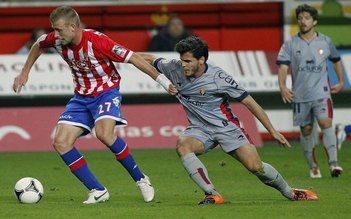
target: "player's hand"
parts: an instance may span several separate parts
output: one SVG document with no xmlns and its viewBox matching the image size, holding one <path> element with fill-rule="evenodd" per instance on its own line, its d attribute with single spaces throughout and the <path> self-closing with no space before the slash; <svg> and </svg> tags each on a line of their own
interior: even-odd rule
<svg viewBox="0 0 351 219">
<path fill-rule="evenodd" d="M 176 95 L 178 92 L 178 91 L 175 85 L 171 84 L 170 84 L 168 89 L 168 93 L 172 95 Z"/>
<path fill-rule="evenodd" d="M 345 84 L 339 83 L 337 84 L 331 88 L 331 93 L 334 94 L 339 92 L 343 89 L 344 85 Z"/>
<path fill-rule="evenodd" d="M 290 148 L 292 147 L 289 142 L 282 134 L 278 132 L 273 132 L 275 133 L 271 134 L 273 138 L 277 140 L 280 146 L 286 148 Z"/>
<path fill-rule="evenodd" d="M 178 93 L 178 92 L 175 85 L 173 85 L 171 81 L 164 75 L 162 74 L 158 74 L 160 75 L 156 78 L 156 82 L 158 82 L 169 94 L 174 95 Z"/>
<path fill-rule="evenodd" d="M 19 74 L 14 80 L 13 87 L 13 91 L 16 93 L 20 93 L 22 88 L 26 83 L 28 79 L 28 76 L 27 76 L 23 74 Z"/>
<path fill-rule="evenodd" d="M 283 102 L 286 103 L 292 103 L 293 101 L 293 91 L 287 88 L 282 88 L 281 90 L 281 94 Z"/>
</svg>

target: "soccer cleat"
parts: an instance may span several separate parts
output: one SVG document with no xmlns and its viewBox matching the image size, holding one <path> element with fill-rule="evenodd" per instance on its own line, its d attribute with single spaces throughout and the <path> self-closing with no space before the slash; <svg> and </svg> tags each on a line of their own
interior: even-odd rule
<svg viewBox="0 0 351 219">
<path fill-rule="evenodd" d="M 333 177 L 338 177 L 343 172 L 343 168 L 339 166 L 335 165 L 331 165 L 333 166 L 330 166 L 330 170 L 332 178 Z"/>
<path fill-rule="evenodd" d="M 318 167 L 312 167 L 314 168 L 310 169 L 310 177 L 313 178 L 322 178 L 322 176 Z"/>
<path fill-rule="evenodd" d="M 224 202 L 224 198 L 222 196 L 214 195 L 206 195 L 206 196 L 202 201 L 198 202 L 198 205 L 216 204 L 220 204 Z"/>
<path fill-rule="evenodd" d="M 345 141 L 346 137 L 346 133 L 344 129 L 344 125 L 339 123 L 335 127 L 335 132 L 337 139 L 337 149 L 340 150 L 344 141 Z"/>
<path fill-rule="evenodd" d="M 145 177 L 136 182 L 136 184 L 139 188 L 140 189 L 145 202 L 151 202 L 154 198 L 154 189 L 150 181 L 149 177 L 145 175 Z"/>
<path fill-rule="evenodd" d="M 292 189 L 293 195 L 292 201 L 303 201 L 314 200 L 318 200 L 318 196 L 313 192 L 309 190 L 297 189 Z"/>
<path fill-rule="evenodd" d="M 100 190 L 92 189 L 89 193 L 88 199 L 82 203 L 86 204 L 93 204 L 97 203 L 104 202 L 108 201 L 110 196 L 106 188 L 104 190 Z"/>
</svg>

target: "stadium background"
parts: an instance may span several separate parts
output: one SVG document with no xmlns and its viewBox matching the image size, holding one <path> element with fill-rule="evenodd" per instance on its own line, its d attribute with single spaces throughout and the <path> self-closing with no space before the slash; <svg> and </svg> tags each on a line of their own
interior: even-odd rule
<svg viewBox="0 0 351 219">
<path fill-rule="evenodd" d="M 349 60 L 351 55 L 351 40 L 350 35 L 351 5 L 350 1 L 340 1 L 342 13 L 326 13 L 326 8 L 334 8 L 323 5 L 324 1 L 298 1 L 193 1 L 189 4 L 184 1 L 60 1 L 0 1 L 0 87 L 0 151 L 27 150 L 50 150 L 50 133 L 52 133 L 57 115 L 68 100 L 71 94 L 60 87 L 50 88 L 50 77 L 47 81 L 48 85 L 29 83 L 26 90 L 20 95 L 9 92 L 13 79 L 17 74 L 26 57 L 14 54 L 29 38 L 31 30 L 38 27 L 50 28 L 48 16 L 52 9 L 59 5 L 66 4 L 71 5 L 77 10 L 86 26 L 103 32 L 116 41 L 127 46 L 135 51 L 145 51 L 156 26 L 162 25 L 167 19 L 170 13 L 176 13 L 183 19 L 185 26 L 207 41 L 211 50 L 210 57 L 217 61 L 222 58 L 235 60 L 239 63 L 242 79 L 248 79 L 247 88 L 252 95 L 266 110 L 275 126 L 291 139 L 296 139 L 299 131 L 291 125 L 291 107 L 282 103 L 277 86 L 272 80 L 276 81 L 277 68 L 274 63 L 278 51 L 283 41 L 297 31 L 293 10 L 296 5 L 306 2 L 314 6 L 323 13 L 317 29 L 331 37 L 339 48 L 344 62 L 346 85 L 345 90 L 333 97 L 335 109 L 335 123 L 342 122 L 350 123 L 349 108 L 351 103 L 350 92 L 351 68 Z M 136 145 L 141 145 L 151 138 L 162 146 L 173 146 L 180 129 L 186 125 L 186 121 L 181 121 L 182 115 L 181 109 L 176 105 L 176 99 L 168 95 L 153 84 L 151 79 L 136 80 L 142 85 L 133 90 L 125 89 L 123 101 L 125 107 L 124 114 L 135 111 L 140 113 L 127 115 L 130 129 L 118 130 L 119 134 L 124 133 L 128 141 Z M 43 70 L 40 65 L 33 74 L 39 77 L 56 74 L 65 86 L 71 80 L 60 79 L 65 70 L 56 71 L 44 66 L 52 59 L 56 64 L 60 58 L 53 55 L 47 55 L 42 58 Z M 246 126 L 259 134 L 258 145 L 262 144 L 260 140 L 266 141 L 270 139 L 264 129 L 254 122 Z M 94 137 L 90 136 L 84 143 L 88 149 L 97 149 L 90 145 L 96 145 Z M 249 86 L 266 80 L 274 85 L 266 87 L 251 87 Z M 122 85 L 132 83 L 134 78 L 122 75 Z M 246 113 L 235 105 L 233 110 L 237 114 Z M 331 72 L 331 84 L 335 83 L 337 77 Z M 146 119 L 150 114 L 163 115 L 159 117 Z M 162 134 L 159 128 L 163 127 L 170 130 Z M 159 130 L 159 135 L 153 135 L 154 128 Z M 236 71 L 224 65 L 231 74 Z M 161 54 L 172 58 L 173 54 Z M 32 133 L 34 125 L 37 133 Z M 48 132 L 47 138 L 41 134 Z M 269 74 L 260 74 L 265 70 Z M 253 118 L 241 118 L 245 121 Z M 251 70 L 246 67 L 251 66 Z"/>
</svg>

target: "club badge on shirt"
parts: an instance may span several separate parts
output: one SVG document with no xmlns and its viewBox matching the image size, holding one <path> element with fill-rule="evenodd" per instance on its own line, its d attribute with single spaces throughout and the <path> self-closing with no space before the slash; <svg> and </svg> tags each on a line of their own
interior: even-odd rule
<svg viewBox="0 0 351 219">
<path fill-rule="evenodd" d="M 204 96 L 206 94 L 206 90 L 203 88 L 201 88 L 199 92 L 200 95 Z"/>
<path fill-rule="evenodd" d="M 127 51 L 126 49 L 121 47 L 117 45 L 116 45 L 112 48 L 112 52 L 120 56 L 120 57 L 124 57 Z"/>
</svg>

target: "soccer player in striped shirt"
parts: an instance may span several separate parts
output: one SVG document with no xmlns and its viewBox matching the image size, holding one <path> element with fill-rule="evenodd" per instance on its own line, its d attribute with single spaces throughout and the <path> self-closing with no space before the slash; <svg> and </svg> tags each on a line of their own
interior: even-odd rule
<svg viewBox="0 0 351 219">
<path fill-rule="evenodd" d="M 141 191 L 145 202 L 151 202 L 154 197 L 154 190 L 148 177 L 140 170 L 133 157 L 126 142 L 114 133 L 115 125 L 126 125 L 127 121 L 123 117 L 121 113 L 121 102 L 122 98 L 119 92 L 119 87 L 121 78 L 113 62 L 123 62 L 132 64 L 161 84 L 169 93 L 173 94 L 177 92 L 175 87 L 166 77 L 159 73 L 147 62 L 141 57 L 129 49 L 115 42 L 102 33 L 89 29 L 81 29 L 79 15 L 72 7 L 62 6 L 55 9 L 50 15 L 50 21 L 54 31 L 40 37 L 31 49 L 22 71 L 14 80 L 13 89 L 18 93 L 28 80 L 30 69 L 40 55 L 43 48 L 54 47 L 70 67 L 75 87 L 74 96 L 68 103 L 64 111 L 59 118 L 53 144 L 55 149 L 76 177 L 90 190 L 88 198 L 84 203 L 89 204 L 107 201 L 109 197 L 108 190 L 97 179 L 90 170 L 85 159 L 73 145 L 80 136 L 88 134 L 94 126 L 96 137 L 114 153 L 116 158 L 129 173 Z"/>
<path fill-rule="evenodd" d="M 285 137 L 275 130 L 270 121 L 267 115 L 252 97 L 235 80 L 232 76 L 217 66 L 207 63 L 209 53 L 207 44 L 203 40 L 198 37 L 193 36 L 180 41 L 176 45 L 175 49 L 180 55 L 180 60 L 166 60 L 162 58 L 158 58 L 151 54 L 141 54 L 146 60 L 153 64 L 158 71 L 164 74 L 171 82 L 177 86 L 178 93 L 176 97 L 183 106 L 190 124 L 180 136 L 176 146 L 176 150 L 186 171 L 192 179 L 205 193 L 205 198 L 198 203 L 199 205 L 210 204 L 219 204 L 224 202 L 224 198 L 215 188 L 209 177 L 208 173 L 204 165 L 197 156 L 208 152 L 213 149 L 218 145 L 222 148 L 224 152 L 241 162 L 243 166 L 255 175 L 265 184 L 278 190 L 282 195 L 290 200 L 318 200 L 318 196 L 311 191 L 291 188 L 276 169 L 269 164 L 261 161 L 255 147 L 249 137 L 240 124 L 239 118 L 235 116 L 232 112 L 229 101 L 229 96 L 245 105 L 256 117 L 264 126 L 278 143 L 286 148 L 291 146 Z"/>
<path fill-rule="evenodd" d="M 285 103 L 293 103 L 293 118 L 294 126 L 300 126 L 301 135 L 300 139 L 310 171 L 310 178 L 321 178 L 322 176 L 314 153 L 315 139 L 313 136 L 313 124 L 316 119 L 323 133 L 323 144 L 327 155 L 330 172 L 332 177 L 337 177 L 342 173 L 343 169 L 338 165 L 336 136 L 332 126 L 333 112 L 333 106 L 331 94 L 339 92 L 344 87 L 344 80 L 341 59 L 331 39 L 321 33 L 315 31 L 314 27 L 316 26 L 318 19 L 318 10 L 308 5 L 304 4 L 296 7 L 296 16 L 300 30 L 298 34 L 287 40 L 282 46 L 279 52 L 276 63 L 279 65 L 279 84 L 282 98 Z M 330 87 L 328 69 L 327 63 L 328 59 L 334 63 L 334 69 L 340 82 L 333 87 Z M 289 68 L 290 65 L 292 76 L 292 91 L 286 85 L 286 79 Z"/>
</svg>

